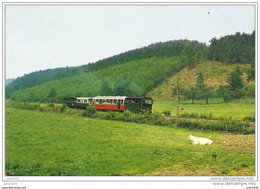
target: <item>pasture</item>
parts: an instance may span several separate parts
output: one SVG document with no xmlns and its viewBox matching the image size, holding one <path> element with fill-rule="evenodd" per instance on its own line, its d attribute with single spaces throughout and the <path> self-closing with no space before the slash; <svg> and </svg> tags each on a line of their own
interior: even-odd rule
<svg viewBox="0 0 260 189">
<path fill-rule="evenodd" d="M 192 114 L 190 113 L 204 114 L 208 115 L 211 113 L 213 119 L 242 120 L 246 117 L 254 117 L 255 111 L 255 99 L 240 99 L 225 103 L 222 99 L 217 98 L 215 99 L 209 99 L 209 104 L 205 104 L 205 100 L 198 100 L 193 103 L 195 104 L 191 104 L 191 100 L 181 100 L 180 103 L 180 109 L 183 108 L 185 109 L 179 113 L 181 114 L 187 113 Z M 163 100 L 157 99 L 154 101 L 153 108 L 153 112 L 157 112 L 170 111 L 172 116 L 176 116 L 176 100 Z"/>
<path fill-rule="evenodd" d="M 84 176 L 91 175 L 95 176 L 120 175 L 167 175 L 171 176 L 180 175 L 212 175 L 241 175 L 245 176 L 254 175 L 255 167 L 254 146 L 255 148 L 255 135 L 237 135 L 224 132 L 217 132 L 164 127 L 152 125 L 116 121 L 102 120 L 83 117 L 74 115 L 57 113 L 17 109 L 6 107 L 6 118 L 5 137 L 6 143 L 5 150 L 5 169 L 7 175 L 74 175 L 79 175 Z M 194 146 L 187 139 L 190 134 L 202 137 L 210 137 L 214 144 L 210 146 Z"/>
</svg>

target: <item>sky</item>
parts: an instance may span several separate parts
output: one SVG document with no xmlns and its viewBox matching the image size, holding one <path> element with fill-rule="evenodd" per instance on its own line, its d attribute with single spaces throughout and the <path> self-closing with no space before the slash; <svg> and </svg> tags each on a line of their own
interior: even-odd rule
<svg viewBox="0 0 260 189">
<path fill-rule="evenodd" d="M 16 6 L 6 5 L 5 33 L 6 45 L 5 51 L 6 55 L 6 78 L 15 78 L 20 77 L 31 72 L 53 68 L 71 66 L 77 66 L 90 63 L 127 51 L 146 46 L 152 43 L 183 39 L 195 40 L 209 44 L 209 40 L 214 37 L 218 38 L 227 35 L 235 34 L 237 32 L 252 33 L 255 28 L 255 11 L 254 6 L 244 5 L 240 6 L 236 5 L 228 6 L 178 6 L 174 5 L 170 6 L 100 6 L 24 6 Z"/>
</svg>

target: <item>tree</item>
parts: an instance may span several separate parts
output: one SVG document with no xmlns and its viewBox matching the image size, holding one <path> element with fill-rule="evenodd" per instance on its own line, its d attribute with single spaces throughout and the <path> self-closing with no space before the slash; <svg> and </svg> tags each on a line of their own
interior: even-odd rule
<svg viewBox="0 0 260 189">
<path fill-rule="evenodd" d="M 250 69 L 248 71 L 248 75 L 247 79 L 248 81 L 253 80 L 255 80 L 255 59 L 253 59 L 253 60 L 250 64 Z"/>
<path fill-rule="evenodd" d="M 101 86 L 101 90 L 100 95 L 103 96 L 111 96 L 112 94 L 112 90 L 109 85 L 107 81 L 104 81 Z"/>
<path fill-rule="evenodd" d="M 197 85 L 204 84 L 204 80 L 203 76 L 201 72 L 200 71 L 197 77 L 197 81 L 196 79 L 197 82 Z"/>
<path fill-rule="evenodd" d="M 233 97 L 233 92 L 230 88 L 229 86 L 221 86 L 223 85 L 219 86 L 219 87 L 216 92 L 216 94 L 218 97 L 222 97 L 224 101 L 225 102 L 226 102 L 230 101 Z"/>
<path fill-rule="evenodd" d="M 55 102 L 56 100 L 56 94 L 57 96 L 56 89 L 55 88 L 51 88 L 49 92 L 48 99 L 50 102 Z"/>
<path fill-rule="evenodd" d="M 241 79 L 242 73 L 239 68 L 238 66 L 237 66 L 234 71 L 233 70 L 228 78 L 228 81 L 230 89 L 230 90 L 234 92 L 233 95 L 234 98 L 238 98 L 242 97 L 243 93 L 242 95 L 243 82 L 242 77 Z"/>
<path fill-rule="evenodd" d="M 197 85 L 195 86 L 197 94 L 196 93 L 196 98 L 199 99 L 206 99 L 206 104 L 208 104 L 208 100 L 211 95 L 212 97 L 213 91 L 212 93 L 212 88 L 208 87 L 204 84 L 204 78 L 202 73 L 200 71 L 197 77 Z"/>
<path fill-rule="evenodd" d="M 196 87 L 191 87 L 190 90 L 186 91 L 189 93 L 186 93 L 186 97 L 189 97 L 187 98 L 192 99 L 192 103 L 193 105 L 194 101 L 196 98 L 198 94 L 198 88 Z"/>
<path fill-rule="evenodd" d="M 118 77 L 115 84 L 114 90 L 114 94 L 120 96 L 131 96 L 132 94 L 130 89 L 130 85 L 131 85 L 130 81 L 122 78 L 123 77 Z"/>
<path fill-rule="evenodd" d="M 201 96 L 200 95 L 201 98 L 206 100 L 206 104 L 208 104 L 208 100 L 212 95 L 213 97 L 213 88 L 211 87 L 207 87 L 205 84 L 202 90 L 202 93 L 200 94 Z"/>
</svg>

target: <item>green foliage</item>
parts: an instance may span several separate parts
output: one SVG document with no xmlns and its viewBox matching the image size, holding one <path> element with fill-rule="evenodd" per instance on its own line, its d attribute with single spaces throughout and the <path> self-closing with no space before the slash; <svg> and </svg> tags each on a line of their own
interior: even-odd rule
<svg viewBox="0 0 260 189">
<path fill-rule="evenodd" d="M 212 113 L 208 113 L 210 114 L 206 113 L 199 113 L 201 114 L 197 113 L 192 112 L 192 113 L 185 112 L 183 113 L 179 116 L 186 118 L 197 118 L 208 119 L 212 119 Z"/>
<path fill-rule="evenodd" d="M 62 113 L 66 110 L 67 106 L 66 104 L 63 104 L 61 108 L 60 109 L 61 114 Z"/>
<path fill-rule="evenodd" d="M 216 92 L 216 94 L 217 96 L 223 98 L 224 102 L 228 102 L 233 99 L 233 92 L 230 88 L 229 86 L 224 86 L 220 85 Z"/>
<path fill-rule="evenodd" d="M 199 73 L 196 80 L 197 81 L 197 85 L 204 84 L 204 78 L 202 72 L 199 72 Z"/>
<path fill-rule="evenodd" d="M 131 84 L 129 80 L 125 79 L 121 78 L 123 77 L 118 77 L 115 83 L 114 90 L 114 95 L 119 96 L 136 96 L 136 94 L 133 94 L 130 87 L 131 87 Z"/>
<path fill-rule="evenodd" d="M 249 127 L 249 125 L 245 122 L 239 122 L 229 121 L 231 122 L 223 121 L 206 121 L 188 120 L 180 120 L 177 126 L 181 128 L 200 129 L 205 130 L 222 131 L 226 131 L 231 132 L 248 134 L 250 133 L 254 133 L 254 129 Z"/>
<path fill-rule="evenodd" d="M 122 113 L 120 112 L 115 112 L 111 111 L 103 112 L 98 111 L 89 113 L 86 110 L 83 114 L 83 116 L 90 117 L 98 118 L 102 119 L 111 120 L 123 121 L 137 123 L 143 123 L 155 125 L 170 126 L 173 122 L 174 124 L 174 120 L 167 120 L 163 117 L 160 116 L 156 114 L 136 114 L 128 110 Z"/>
<path fill-rule="evenodd" d="M 162 113 L 166 116 L 170 116 L 171 115 L 171 111 L 167 110 L 164 110 Z"/>
<path fill-rule="evenodd" d="M 234 35 L 230 35 L 222 37 L 219 39 L 214 38 L 210 40 L 211 43 L 209 47 L 209 52 L 208 56 L 210 60 L 223 62 L 232 63 L 251 63 L 255 56 L 255 32 L 254 30 L 252 34 L 246 34 L 244 33 L 242 34 L 238 32 Z"/>
<path fill-rule="evenodd" d="M 63 97 L 74 96 L 78 94 L 82 96 L 95 96 L 100 95 L 101 90 L 101 86 L 106 80 L 109 84 L 109 86 L 117 86 L 119 87 L 115 90 L 120 92 L 120 85 L 123 83 L 127 84 L 123 92 L 127 94 L 131 94 L 137 96 L 142 96 L 161 82 L 168 76 L 178 71 L 186 65 L 186 62 L 182 61 L 180 57 L 176 57 L 174 58 L 156 58 L 144 59 L 133 62 L 128 62 L 122 65 L 117 65 L 89 73 L 79 75 L 49 82 L 33 87 L 27 89 L 23 89 L 15 92 L 11 95 L 10 99 L 19 101 L 28 102 L 30 94 L 33 93 L 34 95 L 33 101 L 49 102 L 49 98 L 48 97 L 51 89 L 55 88 L 56 92 L 58 95 L 58 102 L 63 102 Z"/>
<path fill-rule="evenodd" d="M 192 99 L 192 104 L 193 104 L 195 99 L 206 99 L 206 104 L 208 104 L 208 99 L 213 96 L 213 91 L 212 87 L 207 87 L 204 83 L 204 78 L 202 73 L 200 72 L 199 71 L 197 78 L 197 83 L 193 88 L 192 86 L 189 90 L 185 89 L 182 89 L 180 92 L 180 94 L 185 95 L 183 96 L 187 99 Z"/>
<path fill-rule="evenodd" d="M 231 72 L 230 77 L 229 75 L 228 82 L 229 86 L 232 91 L 241 90 L 243 86 L 243 81 L 241 77 L 242 76 L 242 72 L 240 70 L 238 66 L 237 66 L 233 72 Z"/>
<path fill-rule="evenodd" d="M 184 62 L 187 63 L 189 58 L 194 56 L 194 52 L 195 54 L 206 48 L 206 44 L 199 43 L 198 41 L 177 40 L 175 41 L 170 41 L 162 43 L 161 42 L 153 44 L 143 48 L 133 50 L 116 55 L 102 60 L 100 60 L 95 63 L 91 63 L 77 67 L 70 67 L 53 69 L 49 69 L 42 71 L 30 73 L 16 79 L 11 84 L 6 87 L 6 98 L 9 98 L 16 91 L 36 86 L 57 80 L 69 78 L 74 76 L 78 76 L 84 74 L 89 74 L 96 71 L 103 70 L 107 68 L 116 66 L 120 68 L 121 64 L 124 70 L 124 64 L 130 62 L 135 62 L 144 59 L 148 59 L 155 58 L 160 60 L 160 61 L 164 59 L 178 56 L 182 56 Z M 136 68 L 139 68 L 138 72 L 142 71 L 146 72 L 145 68 L 146 69 L 150 69 L 153 65 L 144 68 L 134 65 L 133 64 L 132 72 L 128 73 L 129 74 L 135 75 Z M 114 73 L 108 72 L 101 78 L 97 78 L 103 80 L 107 75 L 116 74 L 117 77 L 122 76 L 121 72 L 117 71 Z M 99 84 L 98 88 L 100 91 L 101 85 Z M 165 72 L 160 70 L 156 69 L 160 72 Z M 125 79 L 129 79 L 128 75 Z M 73 93 L 73 89 L 72 91 L 69 93 Z M 183 56 L 187 54 L 184 58 Z M 170 73 L 173 71 L 171 69 Z M 202 58 L 202 55 L 199 56 Z M 138 83 L 134 82 L 135 83 L 138 85 Z M 190 50 L 183 50 L 188 49 Z M 83 82 L 83 80 L 80 81 Z"/>
<path fill-rule="evenodd" d="M 251 115 L 253 116 L 245 116 L 243 119 L 243 121 L 246 121 L 255 122 L 255 115 Z"/>
<path fill-rule="evenodd" d="M 48 95 L 48 101 L 51 102 L 56 102 L 57 93 L 55 88 L 51 88 Z"/>
<path fill-rule="evenodd" d="M 255 95 L 255 82 L 249 84 L 244 86 L 242 90 L 242 93 L 247 97 L 253 97 L 254 99 Z"/>
<path fill-rule="evenodd" d="M 234 71 L 233 70 L 228 78 L 228 86 L 219 86 L 219 87 L 216 92 L 216 94 L 218 97 L 222 97 L 226 103 L 232 99 L 237 99 L 243 97 L 245 94 L 246 93 L 242 90 L 243 86 L 243 81 L 241 77 L 242 76 L 242 72 L 240 71 L 239 67 L 236 67 Z"/>
<path fill-rule="evenodd" d="M 113 92 L 110 86 L 109 87 L 109 83 L 107 81 L 103 81 L 102 85 L 101 86 L 101 90 L 100 95 L 103 96 L 112 96 Z"/>
<path fill-rule="evenodd" d="M 86 117 L 94 117 L 92 116 L 96 113 L 96 109 L 93 107 L 92 106 L 88 106 L 82 115 Z"/>
<path fill-rule="evenodd" d="M 255 80 L 255 58 L 251 61 L 250 65 L 250 69 L 248 69 L 247 73 L 248 75 L 247 81 L 248 79 L 248 81 Z"/>
</svg>

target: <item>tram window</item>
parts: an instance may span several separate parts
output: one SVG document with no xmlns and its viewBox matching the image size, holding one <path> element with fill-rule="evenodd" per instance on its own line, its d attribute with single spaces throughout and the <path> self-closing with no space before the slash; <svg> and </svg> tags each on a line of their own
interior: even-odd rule
<svg viewBox="0 0 260 189">
<path fill-rule="evenodd" d="M 80 99 L 78 99 L 77 101 L 79 104 L 80 100 Z"/>
<path fill-rule="evenodd" d="M 152 104 L 152 101 L 150 99 L 146 99 L 145 102 L 147 104 Z"/>
<path fill-rule="evenodd" d="M 88 103 L 88 101 L 86 100 L 84 100 L 84 103 Z"/>
</svg>

